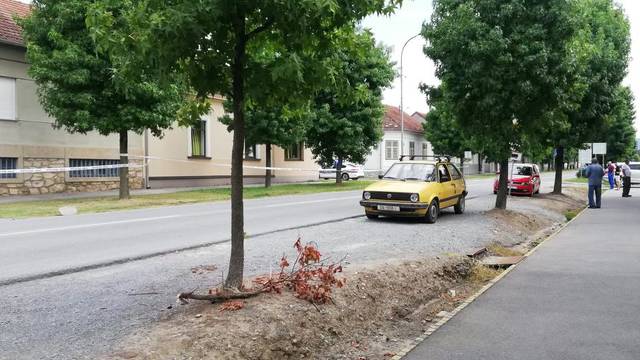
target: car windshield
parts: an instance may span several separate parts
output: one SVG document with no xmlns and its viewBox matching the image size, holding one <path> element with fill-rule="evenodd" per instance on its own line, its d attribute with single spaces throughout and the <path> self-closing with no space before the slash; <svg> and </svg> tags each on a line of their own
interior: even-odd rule
<svg viewBox="0 0 640 360">
<path fill-rule="evenodd" d="M 383 177 L 384 179 L 399 180 L 422 180 L 431 181 L 435 180 L 434 170 L 435 168 L 433 164 L 411 163 L 397 163 L 392 165 Z"/>
<path fill-rule="evenodd" d="M 532 174 L 532 167 L 530 166 L 521 166 L 515 165 L 512 172 L 511 166 L 510 169 L 510 174 L 524 176 L 531 176 Z"/>
</svg>

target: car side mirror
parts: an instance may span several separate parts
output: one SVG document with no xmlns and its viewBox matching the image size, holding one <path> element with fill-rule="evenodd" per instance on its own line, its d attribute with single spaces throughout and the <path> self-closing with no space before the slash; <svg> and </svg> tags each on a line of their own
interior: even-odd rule
<svg viewBox="0 0 640 360">
<path fill-rule="evenodd" d="M 378 179 L 383 179 L 384 175 L 380 174 L 378 175 Z"/>
</svg>

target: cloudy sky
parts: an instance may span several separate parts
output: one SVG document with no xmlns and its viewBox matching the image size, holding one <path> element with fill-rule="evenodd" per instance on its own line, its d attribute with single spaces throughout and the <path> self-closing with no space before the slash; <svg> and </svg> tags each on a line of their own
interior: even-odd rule
<svg viewBox="0 0 640 360">
<path fill-rule="evenodd" d="M 400 62 L 400 51 L 406 40 L 419 33 L 423 22 L 431 17 L 432 9 L 431 0 L 404 0 L 403 6 L 392 15 L 388 17 L 384 16 L 369 17 L 363 21 L 363 26 L 371 29 L 379 41 L 392 48 L 392 58 L 399 69 Z M 424 96 L 418 89 L 419 83 L 437 84 L 437 80 L 434 75 L 434 64 L 424 56 L 422 49 L 425 44 L 423 37 L 418 37 L 409 42 L 405 49 L 404 56 L 404 106 L 407 112 L 420 111 L 426 111 L 427 107 Z M 640 117 L 640 0 L 616 0 L 619 4 L 623 6 L 631 24 L 632 47 L 631 52 L 632 59 L 625 84 L 631 86 L 636 99 L 635 105 L 637 117 Z M 400 82 L 398 77 L 391 88 L 384 93 L 384 102 L 389 105 L 400 106 Z M 636 120 L 636 128 L 640 135 L 640 120 Z"/>
</svg>

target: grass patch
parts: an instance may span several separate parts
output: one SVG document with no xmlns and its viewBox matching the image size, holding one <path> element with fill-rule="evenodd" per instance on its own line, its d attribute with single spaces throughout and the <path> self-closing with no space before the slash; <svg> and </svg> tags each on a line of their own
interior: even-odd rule
<svg viewBox="0 0 640 360">
<path fill-rule="evenodd" d="M 469 180 L 480 179 L 484 179 L 496 177 L 496 174 L 494 173 L 484 173 L 482 174 L 477 174 L 466 176 L 465 175 L 465 179 Z"/>
<path fill-rule="evenodd" d="M 562 180 L 565 182 L 578 183 L 588 184 L 588 178 L 581 177 L 579 178 L 570 178 Z"/>
<path fill-rule="evenodd" d="M 523 253 L 517 251 L 510 248 L 505 247 L 497 243 L 493 243 L 488 246 L 487 247 L 488 252 L 493 255 L 498 256 L 510 257 L 511 256 L 521 256 L 522 254 Z"/>
<path fill-rule="evenodd" d="M 503 271 L 501 270 L 488 267 L 479 263 L 475 263 L 472 268 L 469 276 L 469 280 L 475 283 L 485 283 L 493 279 L 499 275 Z"/>
<path fill-rule="evenodd" d="M 580 213 L 581 209 L 572 209 L 574 210 L 569 210 L 564 213 L 565 217 L 567 221 L 571 221 L 574 218 Z"/>
<path fill-rule="evenodd" d="M 130 200 L 119 200 L 115 197 L 102 197 L 75 199 L 67 199 L 21 202 L 2 204 L 0 211 L 0 218 L 22 218 L 58 215 L 58 209 L 63 206 L 73 206 L 77 208 L 79 213 L 91 213 L 164 206 L 230 200 L 231 194 L 230 188 L 212 188 L 161 194 L 131 196 Z M 244 198 L 248 199 L 287 195 L 320 193 L 325 192 L 333 192 L 363 189 L 373 182 L 359 180 L 345 182 L 341 187 L 332 182 L 305 184 L 291 184 L 275 185 L 270 188 L 258 187 L 245 187 L 244 192 Z"/>
</svg>

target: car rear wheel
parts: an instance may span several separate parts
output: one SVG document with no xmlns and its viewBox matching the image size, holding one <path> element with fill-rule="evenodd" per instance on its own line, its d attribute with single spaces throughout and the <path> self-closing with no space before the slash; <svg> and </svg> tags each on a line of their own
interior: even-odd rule
<svg viewBox="0 0 640 360">
<path fill-rule="evenodd" d="M 425 222 L 428 223 L 432 224 L 436 222 L 439 215 L 439 210 L 440 212 L 438 200 L 434 199 L 435 200 L 432 200 L 427 210 L 425 217 Z"/>
<path fill-rule="evenodd" d="M 379 216 L 376 214 L 374 214 L 366 213 L 366 217 L 371 220 L 375 220 L 378 219 Z"/>
<path fill-rule="evenodd" d="M 465 209 L 465 196 L 463 195 L 461 196 L 460 197 L 458 202 L 455 206 L 454 204 L 454 210 L 455 214 L 460 214 L 464 213 Z"/>
<path fill-rule="evenodd" d="M 345 173 L 344 172 L 341 176 L 342 180 L 344 181 L 348 181 L 350 179 L 349 174 Z"/>
</svg>

